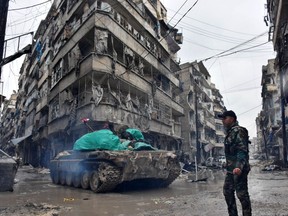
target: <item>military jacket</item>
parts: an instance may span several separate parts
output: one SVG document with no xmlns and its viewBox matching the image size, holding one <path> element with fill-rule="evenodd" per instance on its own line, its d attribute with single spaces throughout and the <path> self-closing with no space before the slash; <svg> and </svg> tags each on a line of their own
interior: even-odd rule
<svg viewBox="0 0 288 216">
<path fill-rule="evenodd" d="M 227 130 L 227 134 L 225 138 L 224 144 L 225 148 L 226 164 L 226 168 L 228 172 L 232 172 L 234 168 L 239 168 L 243 171 L 245 171 L 249 172 L 250 168 L 249 161 L 249 146 L 248 148 L 249 138 L 247 129 L 238 125 L 238 123 L 235 123 L 232 127 Z"/>
</svg>

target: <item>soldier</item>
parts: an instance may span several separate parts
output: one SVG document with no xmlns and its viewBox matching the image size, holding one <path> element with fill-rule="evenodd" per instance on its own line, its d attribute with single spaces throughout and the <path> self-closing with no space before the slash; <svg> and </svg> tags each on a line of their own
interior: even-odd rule
<svg viewBox="0 0 288 216">
<path fill-rule="evenodd" d="M 249 138 L 247 129 L 238 125 L 237 117 L 235 113 L 231 110 L 223 112 L 225 113 L 218 115 L 222 120 L 226 133 L 225 141 L 224 141 L 226 161 L 226 167 L 227 171 L 223 188 L 223 193 L 227 204 L 229 216 L 238 216 L 238 215 L 235 197 L 235 190 L 237 196 L 241 203 L 243 216 L 251 216 L 251 204 L 248 189 L 248 181 L 247 177 L 250 170 L 249 159 L 249 152 L 248 150 Z"/>
</svg>

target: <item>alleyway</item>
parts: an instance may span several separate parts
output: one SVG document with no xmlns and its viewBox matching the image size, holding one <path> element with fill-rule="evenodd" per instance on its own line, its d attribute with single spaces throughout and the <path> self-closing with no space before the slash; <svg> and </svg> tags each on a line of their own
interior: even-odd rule
<svg viewBox="0 0 288 216">
<path fill-rule="evenodd" d="M 130 191 L 121 191 L 103 194 L 96 194 L 90 191 L 55 185 L 51 183 L 48 172 L 40 173 L 36 170 L 29 167 L 22 167 L 18 172 L 16 177 L 18 182 L 14 187 L 14 192 L 2 192 L 0 195 L 0 216 L 34 215 L 49 216 L 54 216 L 58 215 L 65 216 L 91 215 L 128 216 L 152 216 L 159 215 L 184 216 L 188 215 L 197 216 L 223 216 L 227 215 L 226 207 L 222 193 L 222 188 L 224 173 L 221 171 L 213 172 L 207 181 L 191 182 L 187 182 L 186 176 L 181 176 L 167 188 L 161 189 Z M 249 179 L 249 187 L 252 203 L 253 215 L 260 216 L 288 216 L 287 198 L 288 190 L 288 175 L 287 171 L 261 172 L 259 166 L 254 166 Z"/>
</svg>

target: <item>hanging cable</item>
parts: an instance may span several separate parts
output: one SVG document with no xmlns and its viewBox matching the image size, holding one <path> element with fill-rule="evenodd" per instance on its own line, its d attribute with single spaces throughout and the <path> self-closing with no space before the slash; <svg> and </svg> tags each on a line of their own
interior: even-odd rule
<svg viewBox="0 0 288 216">
<path fill-rule="evenodd" d="M 250 47 L 235 51 L 234 52 L 221 55 L 216 56 L 214 56 L 218 58 L 227 56 L 238 53 L 239 52 L 241 52 L 251 49 L 264 45 L 270 42 L 271 41 L 267 41 L 267 42 L 260 44 Z M 204 61 L 206 61 L 205 59 Z"/>
<path fill-rule="evenodd" d="M 170 20 L 169 20 L 167 24 L 171 23 L 170 22 L 171 20 L 172 22 L 172 20 L 178 13 L 187 2 L 189 0 L 186 0 L 181 6 L 175 13 Z"/>
<path fill-rule="evenodd" d="M 21 8 L 11 9 L 7 10 L 10 11 L 15 11 L 27 9 L 38 6 L 44 4 L 49 3 L 47 2 L 51 2 L 51 0 L 48 0 L 48 1 L 33 5 Z"/>
<path fill-rule="evenodd" d="M 221 56 L 223 54 L 235 49 L 248 43 L 268 33 L 268 31 L 264 31 L 266 32 L 260 34 L 260 35 L 255 36 L 257 37 L 253 37 L 253 38 L 238 45 L 229 49 L 219 53 L 207 58 L 202 60 L 202 61 L 206 61 L 212 58 Z M 269 42 L 265 42 L 264 44 L 268 43 Z"/>
</svg>

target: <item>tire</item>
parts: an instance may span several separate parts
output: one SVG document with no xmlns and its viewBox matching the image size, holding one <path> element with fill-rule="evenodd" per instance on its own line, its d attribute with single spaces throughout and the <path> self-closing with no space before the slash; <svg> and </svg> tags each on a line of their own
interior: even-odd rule
<svg viewBox="0 0 288 216">
<path fill-rule="evenodd" d="M 97 171 L 93 171 L 91 174 L 90 181 L 90 187 L 93 192 L 97 193 L 99 188 L 100 188 L 101 184 L 101 182 L 99 178 L 98 172 Z"/>
<path fill-rule="evenodd" d="M 82 172 L 81 177 L 81 187 L 84 189 L 89 189 L 90 185 L 90 181 L 91 173 L 87 170 L 86 170 Z"/>
</svg>

